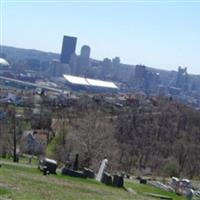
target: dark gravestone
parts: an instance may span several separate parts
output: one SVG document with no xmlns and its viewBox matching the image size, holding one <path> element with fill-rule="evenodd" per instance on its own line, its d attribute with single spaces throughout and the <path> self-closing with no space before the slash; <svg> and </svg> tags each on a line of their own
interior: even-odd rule
<svg viewBox="0 0 200 200">
<path fill-rule="evenodd" d="M 43 175 L 48 175 L 49 173 L 49 172 L 46 166 L 44 166 L 43 169 Z"/>
<path fill-rule="evenodd" d="M 47 170 L 50 172 L 48 173 L 56 174 L 57 164 L 57 162 L 53 162 L 49 160 L 45 159 L 45 164 L 47 168 Z"/>
<path fill-rule="evenodd" d="M 19 155 L 17 154 L 15 158 L 14 157 L 15 162 L 19 162 Z"/>
<path fill-rule="evenodd" d="M 127 179 L 130 179 L 130 175 L 128 173 L 126 176 Z"/>
<path fill-rule="evenodd" d="M 86 168 L 84 168 L 84 173 L 87 178 L 93 178 L 91 179 L 95 178 L 95 174 L 94 174 L 93 170 Z"/>
<path fill-rule="evenodd" d="M 120 175 L 114 175 L 113 182 L 113 186 L 117 187 L 121 187 L 119 188 L 124 187 L 124 183 L 123 176 L 122 175 L 118 176 Z"/>
<path fill-rule="evenodd" d="M 43 170 L 43 173 L 47 173 L 48 172 L 50 174 L 56 174 L 56 172 L 57 166 L 58 166 L 56 161 L 55 160 L 51 160 L 51 159 L 46 158 L 44 159 L 39 161 L 39 165 L 38 167 L 42 172 Z M 47 172 L 44 172 L 45 170 Z"/>
<path fill-rule="evenodd" d="M 82 172 L 75 171 L 67 168 L 63 168 L 61 172 L 62 175 L 66 175 L 74 177 L 85 178 L 86 178 L 86 175 Z"/>
<path fill-rule="evenodd" d="M 79 154 L 76 154 L 74 163 L 73 168 L 73 170 L 77 171 L 78 170 L 79 158 Z"/>
<path fill-rule="evenodd" d="M 140 184 L 147 184 L 147 180 L 143 178 L 140 179 Z"/>
<path fill-rule="evenodd" d="M 112 185 L 112 178 L 110 174 L 105 172 L 104 171 L 101 182 L 107 185 Z"/>
</svg>

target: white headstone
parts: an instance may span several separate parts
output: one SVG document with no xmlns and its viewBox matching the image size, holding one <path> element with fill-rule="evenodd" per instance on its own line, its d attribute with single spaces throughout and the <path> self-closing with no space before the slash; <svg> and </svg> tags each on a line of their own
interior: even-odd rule
<svg viewBox="0 0 200 200">
<path fill-rule="evenodd" d="M 104 158 L 101 163 L 97 176 L 96 175 L 96 180 L 100 182 L 102 178 L 104 172 L 107 166 L 108 160 L 107 158 Z"/>
</svg>

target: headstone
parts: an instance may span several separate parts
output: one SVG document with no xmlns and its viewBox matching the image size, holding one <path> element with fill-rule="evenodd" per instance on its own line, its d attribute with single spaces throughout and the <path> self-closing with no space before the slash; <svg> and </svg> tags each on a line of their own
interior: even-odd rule
<svg viewBox="0 0 200 200">
<path fill-rule="evenodd" d="M 61 172 L 62 175 L 67 175 L 73 177 L 86 178 L 86 175 L 82 172 L 75 171 L 67 168 L 63 168 Z"/>
<path fill-rule="evenodd" d="M 101 182 L 101 180 L 103 176 L 103 174 L 107 166 L 108 162 L 108 160 L 106 156 L 102 161 L 97 175 L 96 178 L 97 181 Z"/>
<path fill-rule="evenodd" d="M 51 159 L 46 158 L 44 159 L 39 161 L 39 165 L 38 168 L 42 171 L 44 172 L 42 173 L 46 173 L 48 172 L 50 174 L 56 174 L 56 172 L 57 166 L 58 166 L 56 161 Z M 47 170 L 46 171 L 46 172 L 43 171 Z"/>
<path fill-rule="evenodd" d="M 47 159 L 46 157 L 45 162 L 45 166 L 46 166 L 48 171 L 50 172 L 48 173 L 56 174 L 56 172 L 57 166 L 58 166 L 56 161 L 55 160 Z"/>
<path fill-rule="evenodd" d="M 172 177 L 171 182 L 170 184 L 173 189 L 175 190 L 179 184 L 179 180 L 180 181 L 177 177 Z"/>
<path fill-rule="evenodd" d="M 18 164 L 19 160 L 19 155 L 17 154 L 15 159 L 15 163 L 16 161 Z"/>
<path fill-rule="evenodd" d="M 113 186 L 118 187 L 124 187 L 124 183 L 123 176 L 122 175 L 118 176 L 120 175 L 114 175 L 113 182 Z"/>
<path fill-rule="evenodd" d="M 84 173 L 87 178 L 92 178 L 92 180 L 95 176 L 94 172 L 93 171 L 93 170 L 86 168 L 84 168 Z"/>
<path fill-rule="evenodd" d="M 130 175 L 128 174 L 126 174 L 126 178 L 129 179 L 130 179 Z"/>
<path fill-rule="evenodd" d="M 76 154 L 74 163 L 73 168 L 73 170 L 77 171 L 78 170 L 79 158 L 79 154 Z"/>
<path fill-rule="evenodd" d="M 46 166 L 44 166 L 43 171 L 43 175 L 48 175 L 49 173 L 49 172 Z"/>
<path fill-rule="evenodd" d="M 112 176 L 108 173 L 104 172 L 102 177 L 101 182 L 107 185 L 112 185 Z"/>
<path fill-rule="evenodd" d="M 192 200 L 193 195 L 194 191 L 192 189 L 188 189 L 187 193 L 186 194 L 186 199 L 188 200 Z"/>
<path fill-rule="evenodd" d="M 143 178 L 140 179 L 140 184 L 147 184 L 147 180 Z"/>
<path fill-rule="evenodd" d="M 68 159 L 65 163 L 65 168 L 69 168 L 67 169 L 71 168 L 71 163 Z"/>
</svg>

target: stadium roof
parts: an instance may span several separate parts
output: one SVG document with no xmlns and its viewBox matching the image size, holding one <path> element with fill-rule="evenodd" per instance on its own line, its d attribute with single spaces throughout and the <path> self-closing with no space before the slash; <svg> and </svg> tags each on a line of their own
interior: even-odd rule
<svg viewBox="0 0 200 200">
<path fill-rule="evenodd" d="M 105 81 L 93 79 L 91 79 L 80 77 L 68 75 L 63 75 L 66 80 L 71 83 L 74 84 L 89 86 L 101 87 L 114 89 L 118 89 L 118 87 L 112 82 Z"/>
<path fill-rule="evenodd" d="M 104 81 L 92 79 L 86 79 L 89 84 L 93 86 L 102 87 L 104 87 L 116 89 L 119 88 L 112 82 Z"/>
<path fill-rule="evenodd" d="M 85 78 L 75 76 L 67 75 L 63 75 L 66 80 L 73 84 L 84 85 L 89 85 L 89 84 L 86 80 Z"/>
</svg>

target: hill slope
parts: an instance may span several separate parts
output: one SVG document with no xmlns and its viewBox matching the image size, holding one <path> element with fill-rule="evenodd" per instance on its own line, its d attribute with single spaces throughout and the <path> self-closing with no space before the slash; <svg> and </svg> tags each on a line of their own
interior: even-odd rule
<svg viewBox="0 0 200 200">
<path fill-rule="evenodd" d="M 145 196 L 143 192 L 152 192 L 161 194 L 170 195 L 175 200 L 179 200 L 184 199 L 177 196 L 172 193 L 166 192 L 160 191 L 162 190 L 155 189 L 150 186 L 146 186 L 133 183 L 127 183 L 129 187 L 134 188 L 138 194 L 134 195 L 127 192 L 122 189 L 115 188 L 101 184 L 93 180 L 88 180 L 76 178 L 73 178 L 66 176 L 57 175 L 43 176 L 37 169 L 28 167 L 17 166 L 7 164 L 0 168 L 0 199 L 15 200 L 64 200 L 107 200 L 105 199 L 114 200 L 126 200 L 133 199 L 138 200 L 140 199 L 151 200 L 151 198 Z"/>
<path fill-rule="evenodd" d="M 14 62 L 22 60 L 31 59 L 36 59 L 41 61 L 51 61 L 53 59 L 59 59 L 60 55 L 55 53 L 50 52 L 46 52 L 38 50 L 32 49 L 28 49 L 18 48 L 6 46 L 2 46 L 2 52 L 6 55 L 6 59 L 11 62 Z"/>
</svg>

